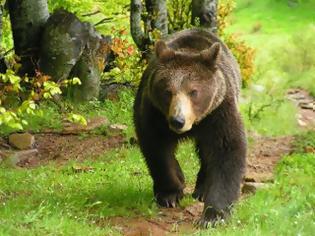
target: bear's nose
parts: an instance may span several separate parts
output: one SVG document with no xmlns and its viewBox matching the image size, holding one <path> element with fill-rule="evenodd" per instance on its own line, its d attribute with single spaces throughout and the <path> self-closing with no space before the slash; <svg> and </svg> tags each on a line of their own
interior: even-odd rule
<svg viewBox="0 0 315 236">
<path fill-rule="evenodd" d="M 183 127 L 185 123 L 185 119 L 182 117 L 171 117 L 170 121 L 170 125 L 174 128 L 178 130 L 182 128 L 183 128 Z"/>
</svg>

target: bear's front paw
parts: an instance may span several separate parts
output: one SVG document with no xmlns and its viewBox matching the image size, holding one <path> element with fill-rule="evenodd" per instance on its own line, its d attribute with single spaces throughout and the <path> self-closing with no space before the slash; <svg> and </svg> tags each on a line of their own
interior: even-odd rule
<svg viewBox="0 0 315 236">
<path fill-rule="evenodd" d="M 201 201 L 199 202 L 204 202 L 204 188 L 203 186 L 199 186 L 198 188 L 197 186 L 192 194 L 192 197 L 195 199 Z"/>
<path fill-rule="evenodd" d="M 227 212 L 223 210 L 216 210 L 215 208 L 211 207 L 207 207 L 204 211 L 202 215 L 201 219 L 196 222 L 196 225 L 204 229 L 210 227 L 215 227 L 217 223 L 223 222 L 227 215 Z"/>
<path fill-rule="evenodd" d="M 178 190 L 180 191 L 170 192 L 160 192 L 155 194 L 155 197 L 157 202 L 160 206 L 170 208 L 176 208 L 174 207 L 178 206 L 179 202 L 183 197 L 184 195 L 182 190 Z"/>
</svg>

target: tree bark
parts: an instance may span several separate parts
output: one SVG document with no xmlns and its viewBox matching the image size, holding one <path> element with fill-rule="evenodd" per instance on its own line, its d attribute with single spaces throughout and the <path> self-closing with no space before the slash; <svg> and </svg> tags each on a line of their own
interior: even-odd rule
<svg viewBox="0 0 315 236">
<path fill-rule="evenodd" d="M 147 45 L 150 44 L 150 40 L 148 36 L 144 31 L 142 27 L 141 28 L 142 22 L 141 24 L 142 19 L 141 15 L 143 10 L 143 8 L 141 0 L 131 0 L 130 20 L 130 28 L 132 37 L 135 43 L 139 49 L 143 52 L 147 50 Z"/>
<path fill-rule="evenodd" d="M 149 35 L 157 29 L 161 34 L 163 36 L 168 34 L 168 27 L 167 4 L 167 0 L 145 0 L 146 15 L 144 14 L 142 2 L 141 0 L 131 0 L 130 25 L 131 33 L 134 41 L 137 46 L 142 52 L 144 59 L 149 55 L 149 46 L 153 44 L 151 37 L 153 35 Z"/>
<path fill-rule="evenodd" d="M 11 24 L 13 33 L 15 52 L 21 59 L 22 66 L 19 71 L 20 74 L 24 74 L 33 75 L 35 71 L 38 58 L 38 55 L 40 36 L 42 28 L 49 16 L 47 0 L 8 0 L 8 4 Z"/>
<path fill-rule="evenodd" d="M 148 13 L 151 18 L 151 27 L 153 30 L 156 29 L 160 31 L 162 35 L 167 35 L 168 33 L 168 24 L 167 5 L 167 1 L 165 0 L 147 0 L 145 1 L 146 5 L 146 8 Z"/>
<path fill-rule="evenodd" d="M 209 28 L 212 32 L 216 33 L 217 31 L 217 10 L 218 0 L 192 0 L 192 24 L 196 26 L 199 19 L 200 26 L 207 28 Z"/>
</svg>

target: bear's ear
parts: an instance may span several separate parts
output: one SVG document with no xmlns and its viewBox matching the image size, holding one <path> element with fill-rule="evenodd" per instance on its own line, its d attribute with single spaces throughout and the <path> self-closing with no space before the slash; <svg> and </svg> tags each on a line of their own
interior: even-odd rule
<svg viewBox="0 0 315 236">
<path fill-rule="evenodd" d="M 160 40 L 156 42 L 155 47 L 155 52 L 157 56 L 158 59 L 163 60 L 169 60 L 175 57 L 175 51 L 167 46 L 165 42 L 161 40 Z"/>
<path fill-rule="evenodd" d="M 220 44 L 216 42 L 211 47 L 200 52 L 201 59 L 209 65 L 215 67 L 216 63 L 217 59 L 218 60 L 221 49 L 221 48 Z"/>
</svg>

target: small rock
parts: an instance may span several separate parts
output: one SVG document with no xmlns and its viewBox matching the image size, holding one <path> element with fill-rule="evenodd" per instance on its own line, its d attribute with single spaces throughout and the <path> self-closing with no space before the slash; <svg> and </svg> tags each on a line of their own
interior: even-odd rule
<svg viewBox="0 0 315 236">
<path fill-rule="evenodd" d="M 111 124 L 109 127 L 109 132 L 112 134 L 119 134 L 125 131 L 125 130 L 129 127 L 123 124 Z"/>
<path fill-rule="evenodd" d="M 297 121 L 299 125 L 303 127 L 307 126 L 307 123 L 300 119 L 297 120 Z"/>
<path fill-rule="evenodd" d="M 14 133 L 9 136 L 9 144 L 14 147 L 20 150 L 32 149 L 34 147 L 35 141 L 35 137 L 29 133 Z"/>
<path fill-rule="evenodd" d="M 93 172 L 94 170 L 94 168 L 89 166 L 85 166 L 76 165 L 72 166 L 72 168 L 73 172 L 78 173 L 89 172 Z"/>
<path fill-rule="evenodd" d="M 34 159 L 36 158 L 38 154 L 38 150 L 36 149 L 31 149 L 29 150 L 17 151 L 15 152 L 11 151 L 3 152 L 2 158 L 3 162 L 9 165 L 10 166 L 16 166 L 21 165 L 23 166 L 27 164 L 27 163 L 31 163 L 35 161 Z"/>
<path fill-rule="evenodd" d="M 315 111 L 315 103 L 310 103 L 312 102 L 308 103 L 300 103 L 300 107 L 304 109 L 310 109 L 314 111 Z"/>
<path fill-rule="evenodd" d="M 242 188 L 242 193 L 245 194 L 255 193 L 258 189 L 263 189 L 268 187 L 268 184 L 264 183 L 249 182 L 245 182 Z"/>
<path fill-rule="evenodd" d="M 105 126 L 109 124 L 108 118 L 101 116 L 97 117 L 94 117 L 87 121 L 87 125 L 85 127 L 85 125 L 70 123 L 65 123 L 64 126 L 65 126 L 63 131 L 62 132 L 62 133 L 67 134 L 78 134 L 82 132 L 88 132 L 98 128 L 105 125 Z"/>
<path fill-rule="evenodd" d="M 11 147 L 4 139 L 0 137 L 0 147 L 2 147 L 6 149 L 10 149 Z"/>
</svg>

